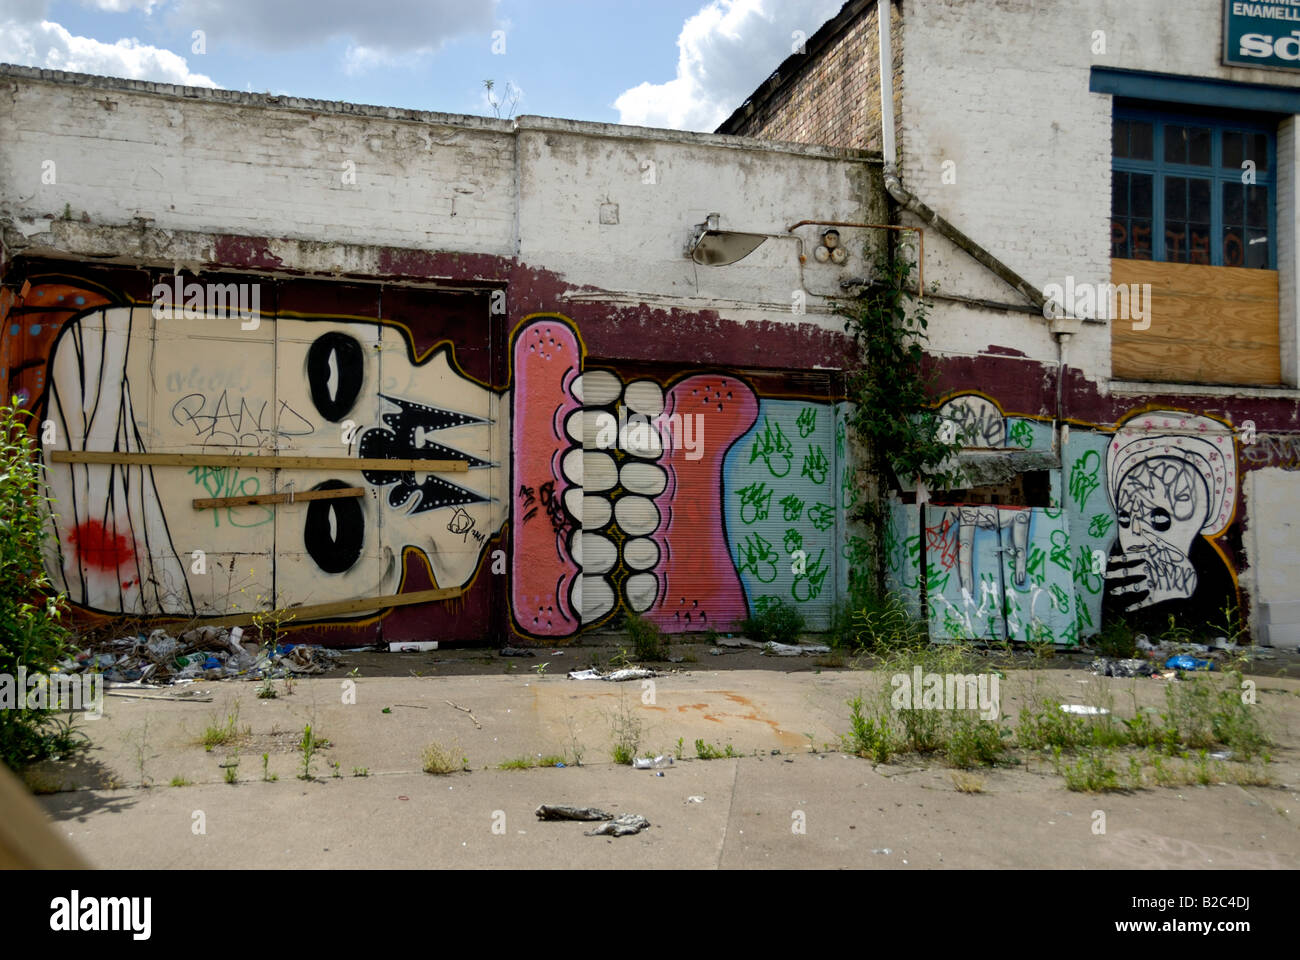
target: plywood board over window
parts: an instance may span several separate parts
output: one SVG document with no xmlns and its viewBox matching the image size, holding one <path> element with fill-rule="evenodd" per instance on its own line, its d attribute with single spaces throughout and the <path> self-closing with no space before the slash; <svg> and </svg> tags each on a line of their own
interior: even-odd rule
<svg viewBox="0 0 1300 960">
<path fill-rule="evenodd" d="M 1278 272 L 1270 270 L 1116 259 L 1111 261 L 1113 284 L 1150 284 L 1150 300 L 1145 317 L 1137 321 L 1122 314 L 1111 320 L 1112 374 L 1117 379 L 1166 382 L 1268 386 L 1281 384 Z"/>
</svg>

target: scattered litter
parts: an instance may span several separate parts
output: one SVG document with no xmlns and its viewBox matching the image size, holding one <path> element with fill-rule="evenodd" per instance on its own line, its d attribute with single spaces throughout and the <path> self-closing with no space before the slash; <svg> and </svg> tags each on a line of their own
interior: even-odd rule
<svg viewBox="0 0 1300 960">
<path fill-rule="evenodd" d="M 438 650 L 438 641 L 396 641 L 388 643 L 389 652 L 428 652 Z"/>
<path fill-rule="evenodd" d="M 658 769 L 672 766 L 674 762 L 672 756 L 662 755 L 652 758 L 635 758 L 632 766 L 636 769 Z"/>
<path fill-rule="evenodd" d="M 161 628 L 144 635 L 126 636 L 96 643 L 98 650 L 87 648 L 59 664 L 64 673 L 101 673 L 107 682 L 121 686 L 147 683 L 154 687 L 194 681 L 199 679 L 220 680 L 236 677 L 248 679 L 282 678 L 286 676 L 323 673 L 335 665 L 341 656 L 340 652 L 306 644 L 283 644 L 273 650 L 259 649 L 254 643 L 243 643 L 243 629 L 204 626 L 187 630 L 174 636 Z"/>
<path fill-rule="evenodd" d="M 597 808 L 557 804 L 541 804 L 535 811 L 536 816 L 541 820 L 572 820 L 587 821 L 614 820 L 613 815 Z"/>
<path fill-rule="evenodd" d="M 477 729 L 482 729 L 481 723 L 476 719 L 470 709 L 456 704 L 449 700 L 444 700 L 444 702 L 455 709 L 466 713 L 474 723 Z"/>
<path fill-rule="evenodd" d="M 198 690 L 184 690 L 174 694 L 162 694 L 154 695 L 137 693 L 133 691 L 123 690 L 118 687 L 106 690 L 106 695 L 110 696 L 125 697 L 133 699 L 173 701 L 204 702 L 212 702 L 213 698 L 209 696 L 202 696 Z M 158 688 L 143 688 L 152 690 Z"/>
<path fill-rule="evenodd" d="M 618 682 L 656 677 L 655 671 L 645 668 L 628 668 L 619 670 L 607 675 L 602 678 L 609 681 Z"/>
<path fill-rule="evenodd" d="M 687 803 L 703 803 L 705 799 L 703 796 L 694 795 L 687 798 Z"/>
<path fill-rule="evenodd" d="M 1168 668 L 1186 670 L 1214 670 L 1214 665 L 1211 660 L 1199 659 L 1186 654 L 1179 654 L 1168 659 L 1164 665 Z"/>
<path fill-rule="evenodd" d="M 663 777 L 666 775 L 661 771 L 656 771 L 655 774 L 656 777 Z"/>
<path fill-rule="evenodd" d="M 1138 650 L 1145 651 L 1154 651 L 1158 648 L 1151 643 L 1147 635 L 1143 633 L 1135 634 L 1135 645 Z"/>
<path fill-rule="evenodd" d="M 499 652 L 500 657 L 524 657 L 531 658 L 535 656 L 535 651 L 525 648 L 517 648 L 508 646 L 502 648 Z"/>
<path fill-rule="evenodd" d="M 1230 760 L 1233 756 L 1233 752 L 1229 750 L 1222 751 L 1218 751 L 1210 753 L 1209 756 L 1214 759 L 1223 761 Z"/>
<path fill-rule="evenodd" d="M 874 848 L 872 851 L 873 854 L 877 854 L 890 855 L 893 851 L 889 848 Z"/>
<path fill-rule="evenodd" d="M 630 668 L 618 670 L 607 674 L 603 674 L 595 668 L 590 668 L 583 670 L 571 671 L 568 675 L 569 679 L 584 680 L 604 680 L 618 682 L 655 677 L 657 674 L 652 670 L 644 668 Z"/>
<path fill-rule="evenodd" d="M 681 663 L 685 661 L 685 656 L 668 656 L 668 662 L 673 663 Z"/>
<path fill-rule="evenodd" d="M 1060 709 L 1068 714 L 1087 715 L 1106 715 L 1110 713 L 1109 709 L 1090 705 L 1070 704 L 1061 704 Z"/>
<path fill-rule="evenodd" d="M 725 651 L 717 647 L 712 647 L 709 651 L 710 655 L 716 656 L 723 655 Z"/>
<path fill-rule="evenodd" d="M 637 814 L 624 814 L 603 824 L 594 830 L 584 832 L 584 836 L 600 836 L 605 835 L 617 837 L 638 833 L 650 826 L 649 821 L 644 817 Z"/>
<path fill-rule="evenodd" d="M 824 655 L 830 653 L 830 646 L 818 644 L 800 645 L 791 645 L 778 643 L 774 641 L 770 641 L 763 646 L 763 653 L 767 655 L 784 656 L 798 656 L 808 654 Z"/>
<path fill-rule="evenodd" d="M 744 638 L 734 638 L 729 636 L 725 638 L 720 638 L 715 642 L 719 647 L 737 648 L 748 647 L 762 650 L 765 644 Z"/>
<path fill-rule="evenodd" d="M 1139 676 L 1151 676 L 1156 670 L 1149 661 L 1141 659 L 1118 659 L 1103 657 L 1092 660 L 1091 668 L 1093 675 L 1125 678 Z"/>
</svg>

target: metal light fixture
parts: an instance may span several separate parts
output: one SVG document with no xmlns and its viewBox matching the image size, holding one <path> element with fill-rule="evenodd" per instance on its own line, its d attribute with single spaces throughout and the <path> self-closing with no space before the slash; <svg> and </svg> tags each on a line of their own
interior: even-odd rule
<svg viewBox="0 0 1300 960">
<path fill-rule="evenodd" d="M 730 265 L 749 255 L 766 239 L 766 235 L 720 230 L 720 214 L 710 213 L 704 223 L 697 224 L 687 251 L 692 260 L 698 264 L 714 266 Z"/>
</svg>

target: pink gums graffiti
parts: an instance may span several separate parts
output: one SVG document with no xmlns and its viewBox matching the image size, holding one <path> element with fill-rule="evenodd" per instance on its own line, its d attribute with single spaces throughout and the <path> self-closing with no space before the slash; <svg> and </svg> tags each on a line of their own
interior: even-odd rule
<svg viewBox="0 0 1300 960">
<path fill-rule="evenodd" d="M 748 614 L 745 595 L 723 528 L 723 470 L 727 452 L 736 441 L 748 432 L 757 419 L 758 401 L 751 389 L 735 378 L 718 375 L 695 375 L 675 385 L 666 396 L 665 416 L 701 414 L 706 433 L 697 439 L 704 455 L 692 461 L 677 444 L 658 463 L 670 473 L 667 489 L 657 498 L 660 514 L 668 518 L 655 535 L 660 548 L 662 582 L 658 600 L 647 614 L 668 633 L 723 628 Z"/>
<path fill-rule="evenodd" d="M 580 534 L 564 504 L 573 499 L 580 505 L 582 487 L 566 482 L 561 465 L 566 456 L 582 457 L 582 450 L 565 433 L 565 420 L 581 405 L 570 389 L 581 372 L 582 352 L 575 332 L 563 321 L 556 317 L 535 320 L 517 334 L 513 354 L 513 450 L 514 472 L 511 495 L 512 565 L 512 608 L 517 624 L 529 634 L 545 637 L 565 637 L 577 632 L 581 615 L 581 570 L 573 558 L 568 537 Z"/>
</svg>

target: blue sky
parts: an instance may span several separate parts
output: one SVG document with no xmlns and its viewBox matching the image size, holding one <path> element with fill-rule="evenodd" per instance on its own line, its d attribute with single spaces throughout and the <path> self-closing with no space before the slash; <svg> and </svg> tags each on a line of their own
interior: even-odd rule
<svg viewBox="0 0 1300 960">
<path fill-rule="evenodd" d="M 458 113 L 493 115 L 482 81 L 493 79 L 502 116 L 511 113 L 509 89 L 521 92 L 512 112 L 700 130 L 714 129 L 789 53 L 799 30 L 809 36 L 841 6 L 837 0 L 362 0 L 0 0 L 0 61 L 99 74 Z"/>
</svg>

